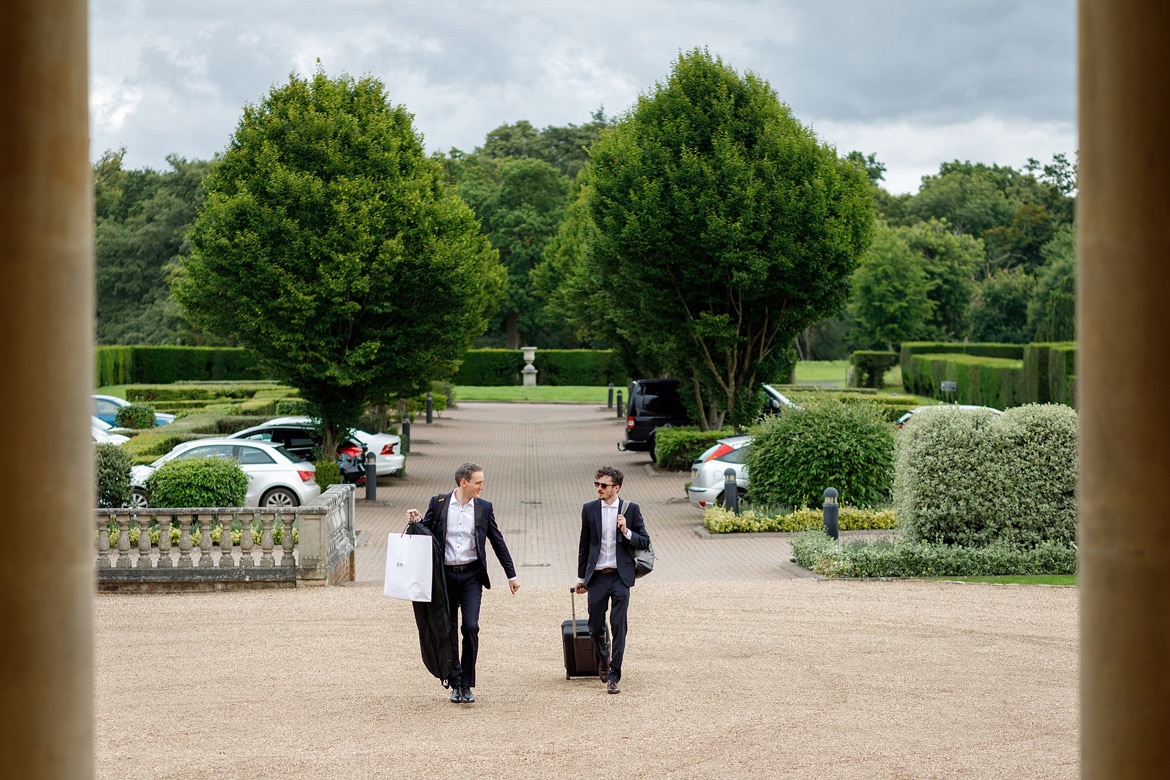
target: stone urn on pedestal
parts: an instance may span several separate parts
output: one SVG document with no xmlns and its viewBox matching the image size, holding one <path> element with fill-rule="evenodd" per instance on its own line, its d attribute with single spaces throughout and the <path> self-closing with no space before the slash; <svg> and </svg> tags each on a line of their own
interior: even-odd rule
<svg viewBox="0 0 1170 780">
<path fill-rule="evenodd" d="M 523 387 L 529 387 L 536 386 L 536 379 L 538 371 L 533 364 L 534 358 L 537 347 L 522 347 L 525 364 L 521 372 L 523 376 Z"/>
</svg>

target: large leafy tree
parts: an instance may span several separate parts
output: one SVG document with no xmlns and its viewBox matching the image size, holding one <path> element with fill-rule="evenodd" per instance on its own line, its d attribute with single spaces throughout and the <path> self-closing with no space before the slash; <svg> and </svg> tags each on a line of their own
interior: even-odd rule
<svg viewBox="0 0 1170 780">
<path fill-rule="evenodd" d="M 427 158 L 407 110 L 389 104 L 382 84 L 376 79 L 329 78 L 319 70 L 310 80 L 293 76 L 256 105 L 247 106 L 226 152 L 213 165 L 206 178 L 207 199 L 191 231 L 191 251 L 185 258 L 173 292 L 193 320 L 212 332 L 230 336 L 251 350 L 272 374 L 294 386 L 321 411 L 329 452 L 340 430 L 355 424 L 365 403 L 418 392 L 432 380 L 449 377 L 472 340 L 483 331 L 488 316 L 504 285 L 503 271 L 469 208 L 442 183 L 439 163 Z"/>
<path fill-rule="evenodd" d="M 933 303 L 923 336 L 958 341 L 967 335 L 967 313 L 984 250 L 982 243 L 971 235 L 953 233 L 945 221 L 932 220 L 899 229 L 909 247 L 921 257 L 924 271 L 929 282 L 928 296 Z"/>
<path fill-rule="evenodd" d="M 997 270 L 979 282 L 970 307 L 970 338 L 977 342 L 1027 343 L 1029 339 L 1027 324 L 1028 303 L 1033 294 L 1035 279 L 1021 268 Z"/>
<path fill-rule="evenodd" d="M 861 348 L 895 350 L 902 342 L 922 337 L 926 332 L 927 322 L 936 303 L 929 298 L 931 283 L 926 274 L 922 256 L 911 247 L 906 238 L 904 229 L 892 228 L 879 220 L 871 245 L 863 255 L 852 279 L 853 295 L 849 308 L 853 344 Z"/>
<path fill-rule="evenodd" d="M 105 344 L 146 344 L 151 345 L 203 343 L 200 334 L 193 333 L 170 298 L 168 279 L 184 246 L 185 235 L 205 194 L 200 183 L 209 163 L 168 156 L 171 171 L 127 170 L 122 167 L 125 150 L 107 151 L 93 167 L 95 195 L 95 275 L 97 343 Z"/>
<path fill-rule="evenodd" d="M 728 413 L 736 424 L 746 422 L 757 379 L 772 379 L 790 359 L 793 337 L 805 327 L 839 311 L 846 303 L 849 277 L 869 239 L 873 210 L 870 185 L 864 169 L 843 159 L 798 122 L 765 81 L 750 73 L 742 76 L 703 49 L 679 56 L 667 81 L 659 84 L 591 148 L 592 165 L 584 195 L 593 224 L 578 271 L 601 293 L 605 304 L 591 314 L 621 339 L 635 346 L 638 367 L 661 367 L 688 381 L 704 427 L 719 427 Z"/>
<path fill-rule="evenodd" d="M 1071 226 L 1064 226 L 1042 250 L 1046 262 L 1038 274 L 1036 285 L 1027 306 L 1028 331 L 1032 339 L 1038 341 L 1066 341 L 1075 339 L 1076 247 L 1075 233 Z"/>
</svg>

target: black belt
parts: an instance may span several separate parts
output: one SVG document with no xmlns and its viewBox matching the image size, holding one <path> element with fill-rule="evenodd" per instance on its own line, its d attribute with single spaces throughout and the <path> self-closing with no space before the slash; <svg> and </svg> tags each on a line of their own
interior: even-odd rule
<svg viewBox="0 0 1170 780">
<path fill-rule="evenodd" d="M 599 572 L 607 574 L 616 572 L 618 570 L 613 567 L 608 567 L 606 568 L 597 569 Z"/>
<path fill-rule="evenodd" d="M 475 564 L 469 563 L 464 564 L 446 565 L 445 566 L 446 569 L 453 572 L 461 572 L 471 567 Z"/>
</svg>

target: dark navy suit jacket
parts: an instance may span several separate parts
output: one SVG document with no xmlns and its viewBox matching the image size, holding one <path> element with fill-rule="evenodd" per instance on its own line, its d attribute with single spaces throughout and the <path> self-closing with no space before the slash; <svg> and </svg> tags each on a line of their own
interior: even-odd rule
<svg viewBox="0 0 1170 780">
<path fill-rule="evenodd" d="M 495 520 L 493 507 L 490 502 L 477 498 L 474 501 L 474 516 L 477 560 L 481 584 L 487 589 L 491 587 L 487 569 L 486 544 L 490 543 L 508 578 L 516 578 L 516 571 L 507 546 Z M 446 542 L 447 514 L 452 493 L 448 493 L 432 497 L 421 523 L 433 534 L 440 545 L 440 550 Z"/>
<path fill-rule="evenodd" d="M 644 549 L 651 543 L 638 504 L 619 499 L 619 512 L 624 515 L 631 537 L 628 541 L 622 534 L 618 533 L 616 554 L 618 574 L 624 584 L 631 588 L 635 582 L 634 550 Z M 579 548 L 578 576 L 587 586 L 594 575 L 600 553 L 602 514 L 600 499 L 584 504 L 582 511 L 582 524 Z"/>
</svg>

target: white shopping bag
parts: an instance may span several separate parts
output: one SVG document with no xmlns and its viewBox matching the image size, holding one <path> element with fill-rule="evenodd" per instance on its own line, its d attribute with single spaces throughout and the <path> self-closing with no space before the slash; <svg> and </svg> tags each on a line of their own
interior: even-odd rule
<svg viewBox="0 0 1170 780">
<path fill-rule="evenodd" d="M 433 537 L 429 535 L 396 534 L 390 532 L 387 542 L 387 551 L 384 596 L 412 601 L 431 602 L 433 556 L 432 547 Z"/>
</svg>

